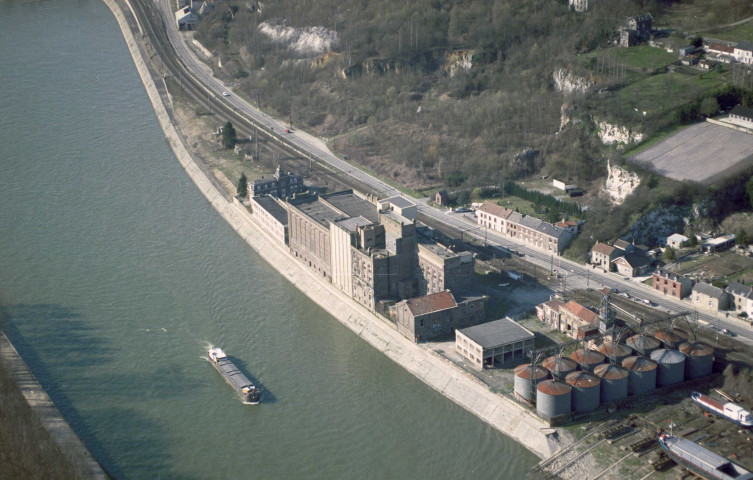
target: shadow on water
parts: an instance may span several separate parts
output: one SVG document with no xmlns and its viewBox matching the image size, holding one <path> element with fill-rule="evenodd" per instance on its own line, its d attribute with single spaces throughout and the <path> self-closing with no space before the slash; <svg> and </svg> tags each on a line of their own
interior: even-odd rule
<svg viewBox="0 0 753 480">
<path fill-rule="evenodd" d="M 277 400 L 274 394 L 263 385 L 255 376 L 251 374 L 245 363 L 241 360 L 231 356 L 227 356 L 238 368 L 255 386 L 261 390 L 261 399 L 260 403 L 267 404 L 275 403 Z"/>
<path fill-rule="evenodd" d="M 125 479 L 130 477 L 117 464 L 141 465 L 145 470 L 137 478 L 173 478 L 192 480 L 196 477 L 177 476 L 171 466 L 174 461 L 162 453 L 168 451 L 169 440 L 159 434 L 162 430 L 155 422 L 131 410 L 122 409 L 98 410 L 97 416 L 117 419 L 117 428 L 107 432 L 107 446 L 97 437 L 92 428 L 76 409 L 62 387 L 63 383 L 47 367 L 49 358 L 55 358 L 55 363 L 66 369 L 84 368 L 96 364 L 100 365 L 112 362 L 112 350 L 107 339 L 95 336 L 94 329 L 83 324 L 80 314 L 74 310 L 57 304 L 15 304 L 0 306 L 0 326 L 62 415 L 95 458 L 107 471 L 112 478 Z M 94 382 L 116 386 L 118 391 L 129 392 L 129 386 L 143 382 L 143 375 L 108 375 Z M 176 384 L 185 386 L 187 380 L 185 375 L 178 375 L 172 370 L 167 377 L 165 371 L 154 371 L 154 384 L 171 377 Z M 110 452 L 132 452 L 140 458 L 131 462 L 115 461 Z M 178 395 L 180 389 L 166 389 Z M 138 448 L 134 448 L 134 439 L 138 439 Z"/>
</svg>

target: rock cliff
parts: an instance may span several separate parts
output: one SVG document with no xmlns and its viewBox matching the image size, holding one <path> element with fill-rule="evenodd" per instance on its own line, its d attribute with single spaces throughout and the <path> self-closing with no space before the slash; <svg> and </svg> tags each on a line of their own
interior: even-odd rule
<svg viewBox="0 0 753 480">
<path fill-rule="evenodd" d="M 623 203 L 626 198 L 640 185 L 641 181 L 639 177 L 636 173 L 630 172 L 623 168 L 617 165 L 612 166 L 608 161 L 608 176 L 604 186 L 603 190 L 608 196 L 613 204 L 619 205 Z"/>
</svg>

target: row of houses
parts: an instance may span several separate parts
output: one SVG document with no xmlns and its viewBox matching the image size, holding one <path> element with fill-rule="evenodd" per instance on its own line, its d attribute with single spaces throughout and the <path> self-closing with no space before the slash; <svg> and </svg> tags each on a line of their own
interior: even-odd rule
<svg viewBox="0 0 753 480">
<path fill-rule="evenodd" d="M 478 225 L 482 226 L 534 249 L 555 255 L 560 255 L 569 245 L 573 237 L 577 234 L 578 226 L 577 222 L 564 220 L 555 225 L 532 216 L 525 215 L 508 208 L 503 207 L 493 202 L 485 201 L 475 212 Z"/>
<path fill-rule="evenodd" d="M 733 281 L 724 288 L 701 282 L 697 283 L 685 276 L 663 269 L 657 269 L 652 276 L 652 288 L 658 292 L 680 299 L 689 298 L 690 303 L 699 309 L 711 312 L 729 312 L 744 317 L 753 318 L 753 288 Z"/>
<path fill-rule="evenodd" d="M 711 42 L 703 47 L 707 58 L 713 60 L 725 63 L 737 62 L 746 65 L 753 65 L 753 42 L 747 41 L 741 41 L 736 44 L 717 42 Z"/>
</svg>

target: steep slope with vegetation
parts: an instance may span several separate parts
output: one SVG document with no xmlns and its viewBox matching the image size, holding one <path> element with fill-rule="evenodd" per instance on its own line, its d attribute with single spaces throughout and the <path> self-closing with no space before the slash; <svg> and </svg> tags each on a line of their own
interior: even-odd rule
<svg viewBox="0 0 753 480">
<path fill-rule="evenodd" d="M 217 9 L 203 17 L 195 37 L 219 56 L 214 70 L 234 82 L 236 91 L 276 114 L 328 140 L 332 149 L 404 186 L 419 189 L 444 185 L 461 188 L 482 185 L 502 185 L 505 181 L 545 174 L 583 185 L 599 185 L 606 175 L 606 159 L 622 165 L 623 147 L 605 144 L 603 130 L 617 125 L 647 138 L 739 102 L 750 103 L 753 98 L 745 91 L 732 86 L 732 72 L 724 67 L 703 75 L 666 69 L 677 57 L 647 46 L 621 49 L 612 46 L 625 17 L 650 11 L 669 45 L 686 45 L 693 35 L 709 27 L 731 23 L 753 14 L 753 6 L 732 0 L 674 2 L 628 0 L 594 1 L 586 14 L 571 12 L 565 0 L 417 0 L 413 2 L 386 1 L 284 0 L 258 3 L 239 0 L 217 4 Z M 626 227 L 648 209 L 662 204 L 682 202 L 685 206 L 713 193 L 655 177 L 636 169 L 645 181 L 638 194 L 617 209 L 590 195 L 591 213 L 604 219 L 591 234 L 605 240 L 625 233 Z"/>
</svg>

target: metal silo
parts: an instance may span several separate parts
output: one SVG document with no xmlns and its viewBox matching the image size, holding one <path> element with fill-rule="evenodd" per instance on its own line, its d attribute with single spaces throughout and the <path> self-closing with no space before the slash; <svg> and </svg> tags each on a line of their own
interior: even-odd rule
<svg viewBox="0 0 753 480">
<path fill-rule="evenodd" d="M 664 346 L 666 348 L 676 349 L 680 343 L 686 339 L 687 335 L 683 338 L 679 334 L 672 330 L 667 328 L 661 328 L 654 332 L 654 337 L 661 342 Z"/>
<path fill-rule="evenodd" d="M 638 356 L 632 356 L 623 360 L 622 364 L 629 372 L 628 391 L 630 395 L 640 395 L 655 390 L 656 386 L 657 372 L 657 363 L 647 358 Z"/>
<path fill-rule="evenodd" d="M 639 355 L 648 356 L 653 351 L 659 348 L 661 345 L 660 341 L 651 336 L 641 334 L 639 335 L 634 335 L 628 338 L 625 343 L 635 351 Z"/>
<path fill-rule="evenodd" d="M 651 353 L 651 359 L 658 363 L 657 386 L 665 386 L 682 382 L 684 379 L 685 355 L 679 351 L 668 349 L 659 349 Z"/>
<path fill-rule="evenodd" d="M 517 395 L 530 402 L 533 402 L 533 395 L 532 384 L 534 388 L 541 381 L 549 377 L 549 371 L 539 366 L 533 367 L 529 364 L 524 364 L 515 368 L 514 373 L 514 391 Z"/>
<path fill-rule="evenodd" d="M 603 353 L 591 350 L 580 349 L 572 353 L 570 357 L 573 360 L 578 364 L 582 370 L 589 372 L 593 372 L 594 367 L 605 362 L 605 357 Z"/>
<path fill-rule="evenodd" d="M 604 355 L 608 358 L 614 363 L 619 364 L 626 358 L 632 354 L 632 349 L 626 345 L 613 343 L 614 342 L 605 341 L 599 348 L 599 352 Z"/>
<path fill-rule="evenodd" d="M 577 369 L 577 363 L 570 358 L 558 356 L 552 356 L 544 360 L 541 364 L 542 366 L 551 372 L 553 378 L 557 380 L 564 380 L 567 375 Z"/>
<path fill-rule="evenodd" d="M 697 342 L 693 343 L 685 342 L 679 345 L 679 350 L 687 356 L 685 363 L 685 377 L 689 379 L 697 378 L 710 375 L 713 369 L 713 361 L 714 349 L 706 344 Z"/>
<path fill-rule="evenodd" d="M 541 382 L 537 386 L 537 391 L 536 402 L 537 414 L 542 418 L 547 419 L 551 419 L 571 412 L 571 397 L 572 387 L 566 383 L 554 380 L 546 380 Z"/>
<path fill-rule="evenodd" d="M 601 378 L 601 402 L 602 404 L 621 399 L 626 397 L 628 393 L 628 371 L 622 367 L 610 364 L 604 364 L 597 366 L 594 370 L 594 374 Z"/>
<path fill-rule="evenodd" d="M 566 382 L 572 387 L 572 409 L 576 412 L 587 412 L 595 410 L 600 406 L 601 381 L 599 377 L 582 371 L 571 372 L 566 378 Z"/>
</svg>

